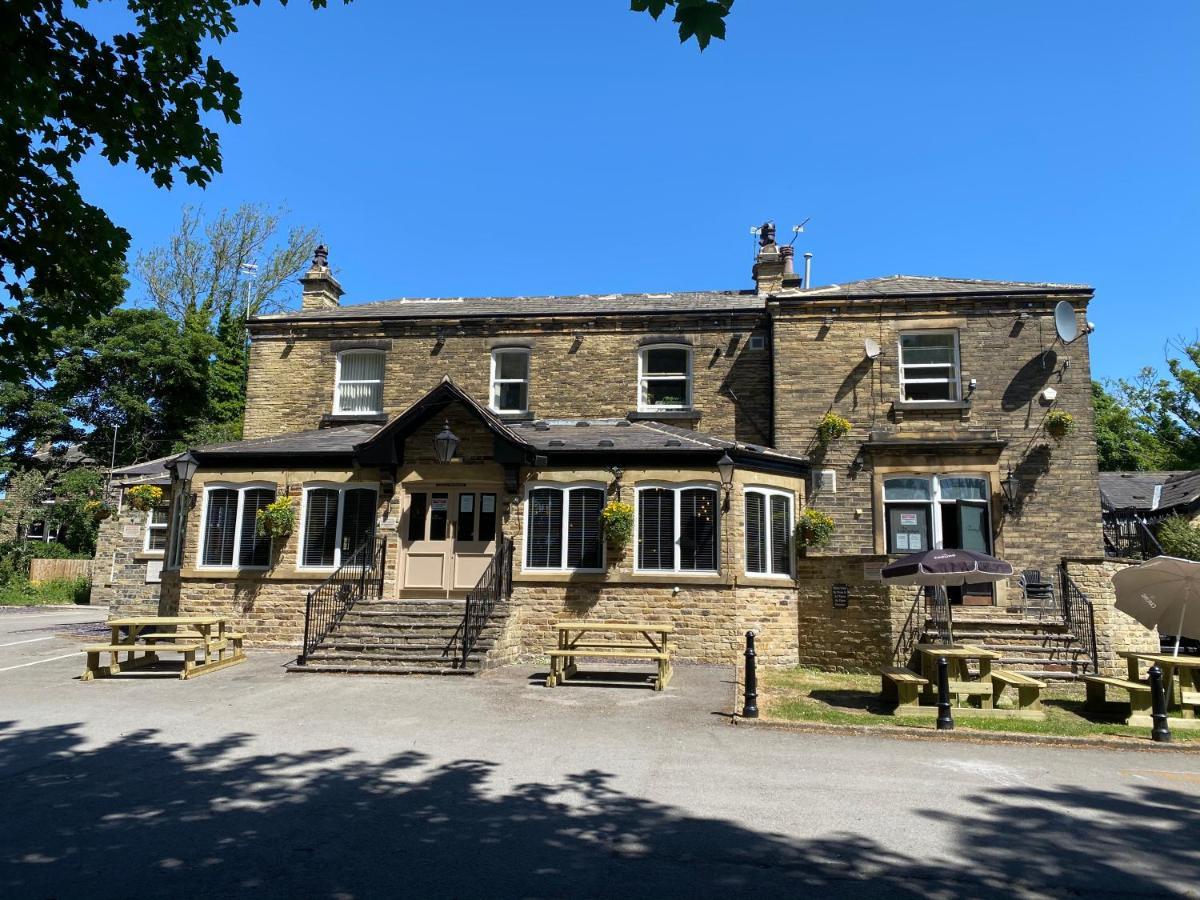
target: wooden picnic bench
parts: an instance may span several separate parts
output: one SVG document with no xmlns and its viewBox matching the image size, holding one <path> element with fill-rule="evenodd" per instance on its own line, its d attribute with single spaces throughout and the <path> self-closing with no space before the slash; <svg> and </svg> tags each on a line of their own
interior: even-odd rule
<svg viewBox="0 0 1200 900">
<path fill-rule="evenodd" d="M 91 644 L 81 648 L 86 655 L 85 671 L 80 679 L 87 681 L 102 675 L 114 675 L 156 663 L 162 653 L 178 653 L 184 658 L 180 679 L 186 679 L 243 662 L 246 658 L 242 648 L 245 634 L 228 630 L 226 618 L 214 616 L 141 616 L 110 620 L 111 638 L 107 644 Z M 109 654 L 109 665 L 101 665 L 102 654 Z M 177 629 L 172 631 L 158 630 L 164 628 Z"/>
<path fill-rule="evenodd" d="M 658 666 L 653 688 L 659 692 L 666 687 L 672 675 L 670 660 L 671 648 L 667 640 L 674 628 L 669 624 L 623 622 L 578 621 L 554 623 L 557 636 L 556 647 L 546 652 L 551 663 L 545 686 L 552 687 L 561 684 L 578 671 L 577 658 L 585 658 L 653 661 Z M 617 635 L 614 640 L 602 640 L 596 636 L 605 634 Z M 638 641 L 624 639 L 639 634 L 644 640 Z"/>
<path fill-rule="evenodd" d="M 947 658 L 951 702 L 969 715 L 1003 718 L 1043 719 L 1045 714 L 1040 701 L 1040 693 L 1046 684 L 1023 674 L 990 667 L 992 660 L 999 657 L 998 653 L 969 645 L 923 645 L 917 646 L 923 670 L 920 674 L 904 667 L 889 666 L 880 670 L 883 700 L 895 703 L 894 712 L 898 715 L 936 715 L 937 659 L 943 657 Z M 1016 708 L 997 708 L 995 701 L 1009 688 L 1015 689 L 1017 697 Z M 966 663 L 977 659 L 979 667 L 979 678 L 973 678 Z M 971 697 L 979 697 L 980 707 L 967 706 Z"/>
<path fill-rule="evenodd" d="M 919 707 L 920 689 L 929 683 L 927 679 L 905 667 L 886 667 L 881 670 L 881 693 L 885 701 L 896 703 L 898 711 Z"/>
<path fill-rule="evenodd" d="M 1123 689 L 1128 693 L 1130 713 L 1126 724 L 1151 724 L 1151 689 L 1149 684 L 1145 682 L 1098 675 L 1087 675 L 1083 677 L 1086 687 L 1085 709 L 1095 712 L 1104 710 L 1107 705 L 1106 692 L 1108 687 Z"/>
<path fill-rule="evenodd" d="M 1040 699 L 1040 693 L 1046 687 L 1045 683 L 1024 674 L 1002 669 L 992 669 L 990 675 L 993 685 L 993 701 L 999 700 L 1005 689 L 1011 687 L 1017 691 L 1017 711 L 1042 711 L 1042 705 Z"/>
</svg>

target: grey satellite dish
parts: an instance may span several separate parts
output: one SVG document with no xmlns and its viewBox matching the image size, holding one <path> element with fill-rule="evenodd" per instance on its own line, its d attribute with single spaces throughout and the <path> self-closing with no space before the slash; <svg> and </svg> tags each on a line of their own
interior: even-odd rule
<svg viewBox="0 0 1200 900">
<path fill-rule="evenodd" d="M 864 350 L 866 358 L 872 360 L 876 359 L 881 353 L 881 348 L 878 342 L 869 337 L 864 340 Z"/>
<path fill-rule="evenodd" d="M 1063 300 L 1056 304 L 1054 312 L 1055 327 L 1059 339 L 1065 344 L 1071 344 L 1079 335 L 1079 330 L 1075 315 L 1075 309 L 1069 301 Z"/>
</svg>

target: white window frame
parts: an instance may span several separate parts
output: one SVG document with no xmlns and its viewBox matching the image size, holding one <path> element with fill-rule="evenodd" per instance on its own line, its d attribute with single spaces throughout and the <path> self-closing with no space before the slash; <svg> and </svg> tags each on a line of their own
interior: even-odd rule
<svg viewBox="0 0 1200 900">
<path fill-rule="evenodd" d="M 361 347 L 347 349 L 339 352 L 336 357 L 333 403 L 333 414 L 349 416 L 360 415 L 376 415 L 383 412 L 383 384 L 386 367 L 386 351 Z M 374 410 L 341 410 L 341 388 L 343 384 L 378 384 L 380 388 L 380 401 L 379 408 Z M 351 354 L 370 354 L 380 357 L 382 366 L 379 379 L 356 380 L 343 383 L 342 376 L 342 367 L 343 357 Z"/>
<path fill-rule="evenodd" d="M 893 555 L 904 555 L 907 551 L 888 551 L 888 508 L 889 504 L 908 505 L 928 505 L 930 509 L 930 549 L 940 549 L 944 541 L 940 512 L 940 505 L 956 503 L 956 500 L 942 500 L 941 478 L 968 478 L 984 484 L 984 496 L 982 500 L 966 501 L 972 504 L 984 507 L 987 511 L 989 528 L 988 543 L 994 551 L 995 536 L 992 532 L 994 525 L 992 518 L 992 497 L 990 479 L 987 474 L 976 472 L 918 472 L 912 473 L 890 472 L 882 477 L 881 487 L 883 510 L 883 524 L 884 552 Z M 896 479 L 920 479 L 931 483 L 930 500 L 887 500 L 887 482 Z"/>
<path fill-rule="evenodd" d="M 959 335 L 958 329 L 912 329 L 900 332 L 897 342 L 898 357 L 899 393 L 901 402 L 940 403 L 957 403 L 962 397 L 961 382 L 961 365 Z M 944 368 L 944 364 L 924 363 L 904 364 L 903 338 L 907 336 L 935 336 L 938 335 L 951 335 L 953 347 L 952 375 L 949 379 L 935 378 L 905 378 L 906 369 L 937 368 Z M 945 400 L 908 401 L 906 394 L 906 386 L 910 384 L 944 384 L 949 383 L 951 396 Z"/>
<path fill-rule="evenodd" d="M 693 348 L 688 344 L 663 342 L 639 347 L 638 358 L 638 375 L 637 390 L 638 410 L 644 412 L 667 411 L 684 411 L 691 410 L 693 406 Z M 647 356 L 652 351 L 661 349 L 682 350 L 686 352 L 685 374 L 681 375 L 650 373 L 645 372 Z M 684 404 L 650 404 L 646 398 L 646 384 L 648 380 L 682 380 L 686 385 Z"/>
<path fill-rule="evenodd" d="M 588 481 L 572 482 L 534 481 L 526 483 L 523 509 L 521 571 L 533 574 L 540 573 L 603 573 L 607 571 L 607 543 L 601 530 L 601 564 L 598 568 L 570 567 L 566 565 L 568 549 L 570 492 L 579 489 L 597 489 L 606 493 L 608 486 L 601 482 Z M 527 552 L 529 545 L 529 529 L 531 521 L 530 506 L 530 493 L 537 489 L 555 489 L 564 492 L 563 506 L 560 563 L 559 567 L 548 567 L 528 566 L 527 561 Z"/>
<path fill-rule="evenodd" d="M 270 563 L 260 566 L 240 565 L 240 544 L 242 532 L 245 496 L 246 491 L 254 489 L 268 489 L 274 491 L 278 499 L 278 484 L 262 481 L 250 482 L 213 482 L 204 484 L 202 491 L 200 525 L 196 550 L 196 568 L 204 570 L 217 570 L 264 571 L 271 568 Z M 232 490 L 238 493 L 234 530 L 234 542 L 232 559 L 229 565 L 203 563 L 209 500 L 209 493 L 214 490 Z M 273 553 L 273 537 L 269 556 Z"/>
<path fill-rule="evenodd" d="M 747 577 L 792 580 L 794 571 L 796 513 L 795 492 L 774 487 L 754 485 L 744 486 L 742 511 L 743 517 L 744 548 L 743 568 Z M 748 569 L 749 549 L 749 531 L 747 526 L 746 497 L 751 493 L 763 495 L 766 514 L 765 522 L 766 527 L 764 544 L 766 572 L 754 572 Z M 790 526 L 788 564 L 788 571 L 781 573 L 772 571 L 773 557 L 773 539 L 770 524 L 770 498 L 774 496 L 784 497 L 787 501 Z"/>
<path fill-rule="evenodd" d="M 508 414 L 519 414 L 528 412 L 530 396 L 531 366 L 531 349 L 522 347 L 496 347 L 491 354 L 490 381 L 490 408 L 497 413 Z M 502 378 L 498 377 L 499 368 L 498 363 L 498 357 L 505 354 L 523 355 L 525 359 L 526 375 L 525 379 Z M 504 409 L 500 407 L 499 402 L 500 393 L 498 389 L 501 384 L 525 384 L 525 404 L 523 409 Z"/>
<path fill-rule="evenodd" d="M 375 513 L 375 532 L 377 536 L 380 532 L 379 515 L 379 483 L 361 482 L 336 482 L 314 481 L 304 483 L 301 494 L 299 541 L 297 548 L 296 570 L 311 572 L 331 572 L 342 566 L 342 544 L 344 520 L 344 504 L 346 491 L 362 489 L 374 491 L 376 496 Z M 309 492 L 316 489 L 332 489 L 338 491 L 338 507 L 335 537 L 334 560 L 332 566 L 312 566 L 304 564 L 304 551 L 306 539 L 307 519 L 307 505 Z"/>
<path fill-rule="evenodd" d="M 154 508 L 147 510 L 146 520 L 144 532 L 143 551 L 147 553 L 160 554 L 165 554 L 170 538 L 172 507 L 170 503 L 164 507 L 167 513 L 167 522 L 160 524 L 153 524 Z M 166 532 L 167 543 L 161 548 L 150 548 L 151 536 L 153 530 L 162 530 Z"/>
<path fill-rule="evenodd" d="M 721 487 L 718 483 L 705 481 L 688 482 L 645 482 L 635 485 L 634 510 L 634 527 L 632 539 L 634 543 L 634 574 L 655 575 L 687 578 L 692 577 L 710 578 L 721 573 L 723 547 Z M 714 505 L 716 542 L 716 568 L 711 570 L 681 570 L 681 495 L 684 490 L 699 488 L 712 490 L 717 497 Z M 674 492 L 674 533 L 673 537 L 674 565 L 672 569 L 646 569 L 641 567 L 640 550 L 640 496 L 643 490 L 664 489 Z"/>
</svg>

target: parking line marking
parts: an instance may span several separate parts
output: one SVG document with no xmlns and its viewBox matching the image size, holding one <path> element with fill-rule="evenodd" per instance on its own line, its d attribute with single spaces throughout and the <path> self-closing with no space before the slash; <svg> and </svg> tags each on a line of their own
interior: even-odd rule
<svg viewBox="0 0 1200 900">
<path fill-rule="evenodd" d="M 4 668 L 0 668 L 0 672 L 4 672 L 25 667 L 73 657 L 78 657 L 79 650 L 76 652 L 46 659 L 42 659 Z"/>
<path fill-rule="evenodd" d="M 8 647 L 35 642 L 50 640 L 54 639 L 53 635 L 52 636 L 45 637 L 23 640 L 4 644 L 0 644 L 0 648 Z"/>
</svg>

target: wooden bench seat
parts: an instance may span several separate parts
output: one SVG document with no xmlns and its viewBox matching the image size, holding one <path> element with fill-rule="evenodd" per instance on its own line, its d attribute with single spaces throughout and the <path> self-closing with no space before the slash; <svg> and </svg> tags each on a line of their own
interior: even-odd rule
<svg viewBox="0 0 1200 900">
<path fill-rule="evenodd" d="M 1200 706 L 1200 691 L 1190 691 L 1186 689 L 1182 691 L 1182 703 L 1189 706 L 1193 705 Z"/>
<path fill-rule="evenodd" d="M 109 652 L 168 652 L 195 651 L 204 648 L 204 642 L 196 642 L 185 644 L 165 644 L 156 642 L 154 643 L 133 643 L 101 644 L 87 645 L 82 648 L 84 652 L 92 653 Z"/>
<path fill-rule="evenodd" d="M 1111 687 L 1119 688 L 1128 692 L 1131 712 L 1131 717 L 1148 715 L 1151 708 L 1151 690 L 1149 684 L 1114 677 L 1094 675 L 1086 675 L 1083 679 L 1086 685 L 1086 693 L 1085 708 L 1091 710 L 1102 710 L 1106 703 L 1106 688 Z"/>
<path fill-rule="evenodd" d="M 1022 710 L 1041 710 L 1040 693 L 1046 687 L 1045 683 L 1024 674 L 1002 669 L 991 669 L 990 676 L 994 687 L 993 694 L 994 700 L 999 700 L 1005 689 L 1010 687 L 1015 689 L 1017 693 L 1017 709 Z"/>
<path fill-rule="evenodd" d="M 929 684 L 929 680 L 909 669 L 902 667 L 886 667 L 881 670 L 881 693 L 884 699 L 895 703 L 898 708 L 905 707 L 915 707 L 919 705 L 919 692 L 922 687 Z"/>
<path fill-rule="evenodd" d="M 549 657 L 568 657 L 609 658 L 650 659 L 657 660 L 670 658 L 670 653 L 651 650 L 588 650 L 571 649 L 567 650 L 555 650 L 545 651 Z"/>
</svg>

